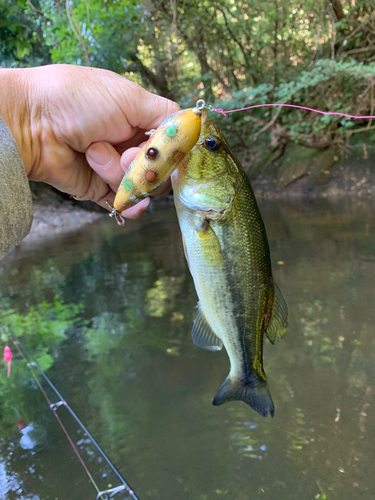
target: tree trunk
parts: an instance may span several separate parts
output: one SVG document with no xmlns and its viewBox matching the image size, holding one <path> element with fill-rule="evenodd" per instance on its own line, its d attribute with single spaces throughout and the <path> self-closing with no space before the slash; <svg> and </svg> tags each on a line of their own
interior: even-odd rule
<svg viewBox="0 0 375 500">
<path fill-rule="evenodd" d="M 279 82 L 278 61 L 278 33 L 279 27 L 278 6 L 278 2 L 279 1 L 275 0 L 275 15 L 276 13 L 274 32 L 274 42 L 273 46 L 274 60 L 274 82 L 275 86 L 278 86 Z"/>
<path fill-rule="evenodd" d="M 207 58 L 207 54 L 206 49 L 204 45 L 203 36 L 199 32 L 197 43 L 196 51 L 199 62 L 201 67 L 201 71 L 202 77 L 204 76 L 203 82 L 204 86 L 205 94 L 205 100 L 213 102 L 215 98 L 213 97 L 211 76 L 212 69 L 209 64 Z"/>
<path fill-rule="evenodd" d="M 168 83 L 164 77 L 160 77 L 160 75 L 155 74 L 150 70 L 146 67 L 136 54 L 132 54 L 129 59 L 134 63 L 125 68 L 129 71 L 137 72 L 143 79 L 149 83 L 155 88 L 159 95 L 168 98 L 173 99 Z"/>
<path fill-rule="evenodd" d="M 342 6 L 340 0 L 330 0 L 332 5 L 332 7 L 336 16 L 338 21 L 339 21 L 345 18 L 345 14 Z"/>
</svg>

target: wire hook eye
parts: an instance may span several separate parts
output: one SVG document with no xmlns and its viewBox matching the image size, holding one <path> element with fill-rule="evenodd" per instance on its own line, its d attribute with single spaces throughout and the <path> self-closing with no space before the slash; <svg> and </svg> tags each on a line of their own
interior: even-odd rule
<svg viewBox="0 0 375 500">
<path fill-rule="evenodd" d="M 198 110 L 202 110 L 205 109 L 206 105 L 206 102 L 202 99 L 201 99 L 196 102 L 196 107 Z"/>
</svg>

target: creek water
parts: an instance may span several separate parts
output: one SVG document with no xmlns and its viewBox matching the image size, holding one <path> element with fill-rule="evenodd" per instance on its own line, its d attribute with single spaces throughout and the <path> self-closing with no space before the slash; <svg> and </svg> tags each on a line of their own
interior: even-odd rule
<svg viewBox="0 0 375 500">
<path fill-rule="evenodd" d="M 285 337 L 273 347 L 265 340 L 264 364 L 275 406 L 275 417 L 264 419 L 242 402 L 232 402 L 216 408 L 210 404 L 230 368 L 226 352 L 208 352 L 194 347 L 190 335 L 197 299 L 183 253 L 179 229 L 173 206 L 161 209 L 121 228 L 105 216 L 72 235 L 52 237 L 39 243 L 23 243 L 0 263 L 0 333 L 1 351 L 8 341 L 13 351 L 11 378 L 7 379 L 5 362 L 0 375 L 0 498 L 6 500 L 95 500 L 96 493 L 23 361 L 8 337 L 13 332 L 34 356 L 141 500 L 258 500 L 368 500 L 375 497 L 375 305 L 375 206 L 371 201 L 355 202 L 349 199 L 338 202 L 263 202 L 260 206 L 267 229 L 275 278 L 288 304 L 291 325 Z M 101 490 L 119 482 L 63 406 L 57 411 Z M 113 498 L 129 498 L 120 494 Z"/>
</svg>

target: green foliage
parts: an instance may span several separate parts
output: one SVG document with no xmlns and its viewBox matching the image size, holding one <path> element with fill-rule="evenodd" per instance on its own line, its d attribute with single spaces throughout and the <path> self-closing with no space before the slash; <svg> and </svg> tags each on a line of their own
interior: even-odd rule
<svg viewBox="0 0 375 500">
<path fill-rule="evenodd" d="M 162 317 L 168 312 L 172 311 L 174 307 L 175 291 L 180 285 L 183 279 L 180 277 L 174 277 L 164 276 L 155 282 L 155 286 L 147 291 L 146 298 L 146 310 L 149 315 L 153 317 Z"/>
<path fill-rule="evenodd" d="M 371 75 L 375 75 L 375 62 L 367 65 L 353 61 L 334 61 L 326 59 L 317 61 L 311 69 L 302 71 L 295 79 L 278 85 L 260 84 L 259 86 L 246 88 L 231 94 L 230 98 L 215 102 L 219 108 L 226 110 L 266 103 L 284 103 L 301 105 L 326 111 L 339 112 L 348 114 L 365 113 L 370 113 L 369 105 L 360 96 L 368 87 L 368 81 Z M 296 138 L 310 136 L 323 136 L 333 127 L 337 140 L 346 135 L 348 128 L 352 128 L 356 124 L 349 118 L 332 115 L 322 115 L 308 111 L 284 108 L 280 112 L 278 120 L 282 125 L 285 132 Z M 248 137 L 260 130 L 267 122 L 264 117 L 270 118 L 279 110 L 266 108 L 260 108 L 240 113 L 235 119 L 236 126 L 241 127 L 241 137 Z M 227 135 L 233 135 L 233 127 L 232 116 L 228 114 L 230 122 L 222 118 L 222 127 L 227 130 Z"/>
<path fill-rule="evenodd" d="M 50 57 L 49 48 L 45 41 L 43 33 L 43 14 L 32 10 L 26 0 L 3 0 L 0 4 L 0 66 L 24 67 L 27 66 L 47 64 L 52 62 Z M 40 9 L 39 2 L 35 2 L 36 9 Z"/>
<path fill-rule="evenodd" d="M 65 337 L 65 332 L 72 323 L 83 308 L 83 304 L 64 304 L 57 295 L 53 303 L 43 302 L 37 307 L 30 307 L 28 312 L 24 315 L 14 310 L 10 310 L 0 311 L 0 338 L 2 342 L 8 342 L 10 334 L 16 337 L 26 337 L 31 345 L 44 345 L 57 343 L 62 341 Z"/>
<path fill-rule="evenodd" d="M 43 302 L 37 307 L 30 307 L 27 313 L 23 314 L 13 309 L 7 310 L 0 310 L 0 338 L 2 346 L 9 344 L 13 354 L 11 378 L 7 378 L 5 362 L 0 372 L 0 406 L 1 410 L 0 425 L 4 429 L 13 425 L 15 418 L 15 410 L 24 415 L 23 406 L 27 404 L 26 397 L 27 387 L 31 380 L 31 375 L 26 363 L 18 352 L 12 341 L 13 337 L 19 338 L 23 345 L 33 353 L 33 357 L 44 372 L 54 364 L 53 351 L 66 337 L 68 330 L 75 324 L 80 321 L 80 314 L 83 308 L 83 304 L 65 304 L 57 295 L 52 303 Z"/>
<path fill-rule="evenodd" d="M 375 42 L 371 28 L 375 0 L 347 5 L 337 0 L 335 6 L 324 0 L 306 0 L 303 5 L 295 0 L 266 0 L 260 4 L 257 0 L 216 0 L 212 2 L 193 0 L 185 2 L 118 0 L 76 0 L 69 2 L 39 0 L 33 4 L 24 0 L 6 0 L 0 7 L 0 59 L 5 66 L 41 64 L 48 62 L 91 65 L 115 71 L 143 85 L 150 90 L 179 101 L 182 107 L 189 107 L 202 97 L 224 109 L 240 108 L 253 104 L 276 102 L 299 104 L 328 111 L 339 111 L 359 115 L 369 115 L 373 107 L 370 89 L 374 85 L 375 66 L 372 47 Z M 273 145 L 287 140 L 320 147 L 342 142 L 344 137 L 363 124 L 344 118 L 318 115 L 301 111 L 263 108 L 219 119 L 231 141 L 247 145 L 257 139 L 258 133 L 278 113 L 265 133 L 272 134 Z"/>
<path fill-rule="evenodd" d="M 125 333 L 124 321 L 117 315 L 113 313 L 105 312 L 99 316 L 92 319 L 92 327 L 84 329 L 85 345 L 88 360 L 92 360 L 99 356 L 104 357 L 108 356 L 111 351 L 117 348 L 122 341 Z"/>
</svg>

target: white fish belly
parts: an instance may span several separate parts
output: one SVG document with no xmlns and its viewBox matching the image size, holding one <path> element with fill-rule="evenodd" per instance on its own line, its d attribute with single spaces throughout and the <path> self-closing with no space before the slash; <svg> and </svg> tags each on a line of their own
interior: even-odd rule
<svg viewBox="0 0 375 500">
<path fill-rule="evenodd" d="M 240 378 L 242 373 L 243 360 L 244 354 L 241 343 L 236 320 L 233 301 L 227 281 L 224 268 L 220 268 L 208 262 L 204 257 L 202 251 L 201 244 L 194 220 L 194 213 L 175 200 L 176 207 L 182 233 L 184 238 L 189 266 L 194 282 L 201 307 L 210 325 L 214 331 L 222 340 L 229 356 L 231 364 L 231 369 L 230 376 Z"/>
</svg>

